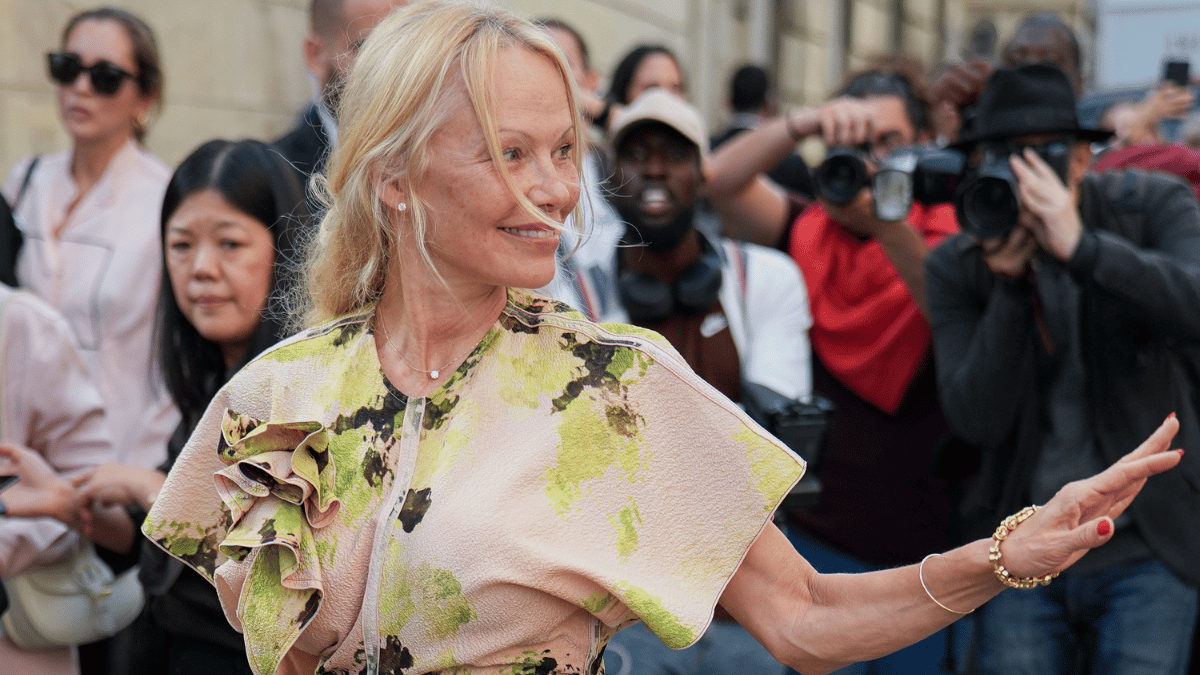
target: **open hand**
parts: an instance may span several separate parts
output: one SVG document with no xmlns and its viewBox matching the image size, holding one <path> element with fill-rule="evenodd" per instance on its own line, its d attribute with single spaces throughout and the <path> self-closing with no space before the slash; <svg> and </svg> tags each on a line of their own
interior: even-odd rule
<svg viewBox="0 0 1200 675">
<path fill-rule="evenodd" d="M 1183 451 L 1168 449 L 1180 425 L 1173 416 L 1167 419 L 1144 443 L 1102 472 L 1090 478 L 1066 485 L 1039 511 L 1012 532 L 1002 545 L 1003 564 L 1013 575 L 1029 578 L 1063 570 L 1084 555 L 1087 551 L 1108 541 L 1113 533 L 1113 520 L 1125 510 L 1140 491 L 1149 477 L 1173 468 L 1181 461 Z"/>
<path fill-rule="evenodd" d="M 42 455 L 28 448 L 0 442 L 0 473 L 17 475 L 20 480 L 0 494 L 10 517 L 53 517 L 74 529 L 80 526 L 80 508 L 82 500 L 70 483 L 61 477 Z"/>
</svg>

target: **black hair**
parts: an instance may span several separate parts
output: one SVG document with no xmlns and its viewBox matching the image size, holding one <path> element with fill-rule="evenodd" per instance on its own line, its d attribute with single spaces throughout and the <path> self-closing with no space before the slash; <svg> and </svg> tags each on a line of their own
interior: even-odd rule
<svg viewBox="0 0 1200 675">
<path fill-rule="evenodd" d="M 165 192 L 161 214 L 161 233 L 165 243 L 167 224 L 181 204 L 191 195 L 207 190 L 216 191 L 233 207 L 260 222 L 272 232 L 276 249 L 271 293 L 259 324 L 250 339 L 242 365 L 286 335 L 284 300 L 291 285 L 291 269 L 300 246 L 299 229 L 306 220 L 305 201 L 303 189 L 291 165 L 268 145 L 256 140 L 213 140 L 203 144 L 183 160 L 172 176 Z M 225 379 L 229 371 L 218 345 L 200 335 L 178 306 L 168 273 L 164 245 L 163 250 L 163 270 L 156 316 L 156 341 L 160 368 L 167 388 L 187 424 L 195 424 Z"/>
<path fill-rule="evenodd" d="M 655 54 L 663 54 L 671 58 L 679 66 L 679 60 L 671 50 L 663 45 L 655 44 L 637 46 L 627 54 L 617 65 L 610 80 L 610 88 L 607 98 L 612 102 L 623 105 L 627 105 L 632 102 L 628 98 L 628 90 L 642 61 L 649 56 Z"/>
<path fill-rule="evenodd" d="M 589 52 L 587 44 L 580 33 L 572 26 L 559 19 L 553 18 L 543 18 L 534 20 L 534 24 L 545 29 L 555 29 L 560 30 L 569 34 L 573 37 L 579 48 L 585 69 L 591 69 Z"/>
<path fill-rule="evenodd" d="M 907 116 L 915 131 L 919 132 L 926 129 L 928 117 L 925 104 L 918 94 L 911 80 L 904 74 L 882 70 L 867 70 L 851 76 L 836 95 L 857 98 L 866 98 L 876 96 L 897 96 L 903 101 Z"/>
<path fill-rule="evenodd" d="M 755 112 L 762 108 L 766 101 L 769 88 L 769 76 L 766 70 L 760 66 L 749 64 L 741 67 L 735 72 L 731 80 L 730 89 L 730 101 L 732 109 L 736 112 Z"/>
</svg>

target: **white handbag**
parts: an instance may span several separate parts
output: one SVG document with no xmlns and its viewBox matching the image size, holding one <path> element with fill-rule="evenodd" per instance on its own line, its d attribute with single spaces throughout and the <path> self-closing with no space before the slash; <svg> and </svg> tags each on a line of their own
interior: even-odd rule
<svg viewBox="0 0 1200 675">
<path fill-rule="evenodd" d="M 144 598 L 136 566 L 117 576 L 99 557 L 89 540 L 78 551 L 65 561 L 31 570 L 2 580 L 10 606 L 0 618 L 7 637 L 18 647 L 28 650 L 46 649 L 89 643 L 112 636 L 133 622 L 143 608 Z"/>
</svg>

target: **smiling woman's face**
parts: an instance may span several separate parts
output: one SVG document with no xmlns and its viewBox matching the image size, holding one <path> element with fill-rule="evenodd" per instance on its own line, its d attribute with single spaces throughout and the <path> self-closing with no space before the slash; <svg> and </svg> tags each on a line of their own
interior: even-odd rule
<svg viewBox="0 0 1200 675">
<path fill-rule="evenodd" d="M 125 77 L 114 95 L 106 96 L 97 93 L 92 86 L 90 78 L 85 71 L 79 75 L 72 84 L 56 86 L 60 117 L 68 134 L 77 142 L 98 142 L 133 136 L 135 120 L 149 112 L 154 100 L 142 94 L 133 78 Z M 136 76 L 138 71 L 133 44 L 126 30 L 120 23 L 110 20 L 84 20 L 72 29 L 62 51 L 77 55 L 85 68 L 102 61 L 107 61 Z"/>
<path fill-rule="evenodd" d="M 509 188 L 488 151 L 485 135 L 463 91 L 448 120 L 434 134 L 427 148 L 431 163 L 415 190 L 425 204 L 430 219 L 425 242 L 438 272 L 450 284 L 536 288 L 547 284 L 554 275 L 558 232 L 529 214 Z M 574 125 L 564 79 L 549 58 L 521 47 L 509 47 L 500 52 L 493 70 L 496 131 L 502 156 L 515 188 L 555 222 L 562 223 L 579 198 L 579 179 L 574 160 Z"/>
<path fill-rule="evenodd" d="M 272 284 L 274 257 L 274 238 L 269 229 L 256 219 L 236 209 L 218 193 L 212 190 L 204 190 L 191 195 L 184 200 L 168 220 L 165 236 L 166 266 L 177 305 L 188 320 L 202 337 L 218 344 L 228 366 L 236 365 L 242 359 L 249 341 L 260 322 Z"/>
</svg>

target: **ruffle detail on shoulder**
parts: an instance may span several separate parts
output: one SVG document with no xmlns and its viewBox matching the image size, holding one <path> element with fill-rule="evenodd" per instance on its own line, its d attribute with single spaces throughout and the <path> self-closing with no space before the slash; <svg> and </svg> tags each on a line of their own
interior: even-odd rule
<svg viewBox="0 0 1200 675">
<path fill-rule="evenodd" d="M 321 588 L 320 565 L 312 531 L 329 525 L 340 510 L 341 502 L 333 494 L 335 471 L 329 456 L 327 429 L 317 422 L 265 423 L 227 409 L 222 421 L 222 436 L 218 454 L 228 466 L 215 474 L 217 492 L 229 510 L 232 524 L 220 546 L 223 553 L 233 560 L 244 559 L 251 549 L 275 545 L 280 547 L 278 566 L 281 584 L 289 589 Z"/>
<path fill-rule="evenodd" d="M 222 422 L 218 456 L 228 467 L 215 473 L 216 491 L 229 510 L 232 523 L 219 547 L 230 561 L 247 561 L 237 612 L 244 633 L 250 661 L 259 673 L 270 673 L 320 607 L 324 591 L 320 556 L 313 531 L 331 525 L 342 504 L 334 495 L 335 473 L 328 446 L 329 430 L 317 422 L 268 423 L 226 409 Z M 219 589 L 222 575 L 218 569 Z"/>
<path fill-rule="evenodd" d="M 216 474 L 218 493 L 230 510 L 234 523 L 239 523 L 257 500 L 273 496 L 289 504 L 303 507 L 304 518 L 310 526 L 319 529 L 328 525 L 340 510 L 341 502 L 334 494 L 335 469 L 329 455 L 328 429 L 316 422 L 267 423 L 227 410 L 222 421 L 222 435 L 218 455 L 230 467 Z"/>
</svg>

